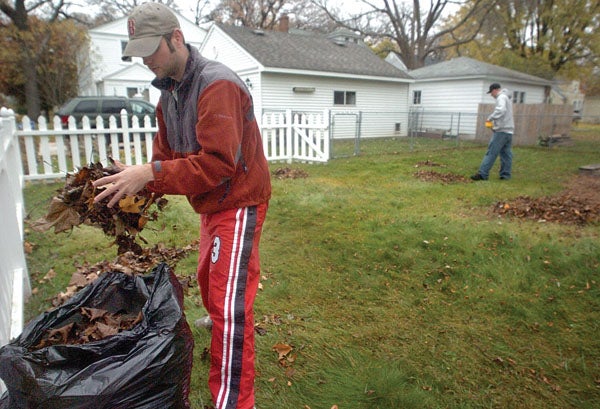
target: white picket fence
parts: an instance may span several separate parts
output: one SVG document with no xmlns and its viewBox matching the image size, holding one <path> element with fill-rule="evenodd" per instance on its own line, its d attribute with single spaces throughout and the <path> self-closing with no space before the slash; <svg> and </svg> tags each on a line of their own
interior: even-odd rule
<svg viewBox="0 0 600 409">
<path fill-rule="evenodd" d="M 116 159 L 128 165 L 146 163 L 152 155 L 152 138 L 157 129 L 151 126 L 150 117 L 144 117 L 144 127 L 140 126 L 137 117 L 133 117 L 129 126 L 127 113 L 123 110 L 118 122 L 116 117 L 110 117 L 107 127 L 101 117 L 96 118 L 96 126 L 92 127 L 88 118 L 84 116 L 80 129 L 71 117 L 67 128 L 63 129 L 59 116 L 54 116 L 51 130 L 44 117 L 40 117 L 35 128 L 27 116 L 21 120 L 21 129 L 17 133 L 24 148 L 24 180 L 55 179 L 63 177 L 68 173 L 90 163 L 100 162 L 105 166 L 108 162 L 108 158 Z M 328 162 L 330 154 L 330 138 L 329 111 L 317 113 L 295 113 L 288 110 L 284 112 L 271 112 L 263 115 L 261 128 L 264 151 L 268 161 L 281 161 L 290 163 L 294 161 L 311 162 Z"/>
<path fill-rule="evenodd" d="M 14 113 L 6 108 L 1 108 L 0 114 L 0 212 L 2 219 L 2 232 L 0 236 L 0 346 L 7 344 L 9 340 L 19 335 L 23 327 L 23 309 L 24 301 L 31 293 L 29 278 L 24 252 L 23 229 L 24 205 L 22 192 L 23 184 L 23 175 L 20 155 L 19 142 L 16 134 Z M 5 389 L 4 384 L 0 380 L 0 395 Z"/>
<path fill-rule="evenodd" d="M 145 117 L 143 126 L 140 126 L 139 120 L 136 116 L 132 117 L 130 127 L 127 112 L 123 110 L 120 116 L 120 125 L 117 124 L 117 117 L 110 116 L 107 127 L 101 117 L 97 117 L 93 129 L 88 117 L 83 117 L 81 127 L 78 129 L 73 117 L 69 118 L 68 128 L 63 129 L 59 116 L 53 117 L 53 126 L 50 130 L 44 117 L 38 119 L 37 126 L 33 130 L 31 121 L 25 115 L 21 122 L 21 129 L 17 133 L 24 147 L 24 180 L 54 179 L 65 177 L 67 173 L 72 172 L 88 164 L 99 162 L 106 166 L 110 157 L 128 165 L 146 163 L 152 155 L 152 138 L 157 129 L 151 125 L 150 117 Z"/>
</svg>

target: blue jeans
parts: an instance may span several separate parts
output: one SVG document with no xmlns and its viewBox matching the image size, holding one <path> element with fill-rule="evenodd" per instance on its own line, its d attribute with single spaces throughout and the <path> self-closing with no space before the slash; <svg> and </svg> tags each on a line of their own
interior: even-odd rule
<svg viewBox="0 0 600 409">
<path fill-rule="evenodd" d="M 484 179 L 488 179 L 490 170 L 499 154 L 500 157 L 500 177 L 506 179 L 510 179 L 511 175 L 512 161 L 512 152 L 511 148 L 512 142 L 512 134 L 504 132 L 494 132 L 492 137 L 488 145 L 488 149 L 483 159 L 478 172 Z"/>
</svg>

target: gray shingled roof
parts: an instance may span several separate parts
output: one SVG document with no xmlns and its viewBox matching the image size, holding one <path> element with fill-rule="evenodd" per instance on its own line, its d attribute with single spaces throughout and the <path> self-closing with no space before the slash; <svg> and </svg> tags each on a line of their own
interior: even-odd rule
<svg viewBox="0 0 600 409">
<path fill-rule="evenodd" d="M 305 32 L 301 34 L 290 32 L 269 31 L 265 30 L 260 32 L 247 28 L 220 24 L 217 26 L 228 35 L 264 66 L 268 68 L 275 68 L 326 72 L 406 79 L 412 79 L 408 75 L 375 55 L 367 46 L 351 43 L 340 45 L 323 35 Z"/>
<path fill-rule="evenodd" d="M 552 85 L 552 82 L 545 79 L 513 70 L 465 57 L 459 57 L 408 72 L 414 79 L 444 79 L 468 77 L 485 77 L 486 79 L 507 80 L 515 80 L 540 85 Z"/>
</svg>

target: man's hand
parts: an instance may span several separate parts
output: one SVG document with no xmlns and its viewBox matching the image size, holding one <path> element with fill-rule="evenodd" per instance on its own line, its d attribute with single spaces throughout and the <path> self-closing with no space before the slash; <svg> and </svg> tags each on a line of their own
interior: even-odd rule
<svg viewBox="0 0 600 409">
<path fill-rule="evenodd" d="M 125 167 L 122 171 L 116 174 L 101 178 L 93 182 L 94 187 L 104 187 L 106 188 L 93 199 L 95 203 L 113 195 L 107 206 L 111 208 L 122 198 L 127 195 L 132 195 L 143 189 L 148 182 L 154 180 L 151 164 L 144 164 Z"/>
</svg>

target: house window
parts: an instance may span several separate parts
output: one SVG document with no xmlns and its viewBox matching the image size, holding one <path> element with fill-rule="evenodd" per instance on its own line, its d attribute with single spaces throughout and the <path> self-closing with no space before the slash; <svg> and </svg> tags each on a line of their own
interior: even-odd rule
<svg viewBox="0 0 600 409">
<path fill-rule="evenodd" d="M 421 91 L 419 90 L 417 91 L 413 91 L 413 105 L 420 105 L 421 103 Z"/>
<path fill-rule="evenodd" d="M 123 53 L 127 44 L 127 41 L 121 41 L 121 52 Z M 122 57 L 122 61 L 131 62 L 132 60 L 132 58 L 130 57 Z"/>
<path fill-rule="evenodd" d="M 513 103 L 518 103 L 523 104 L 525 101 L 525 92 L 514 91 L 513 94 Z"/>
<path fill-rule="evenodd" d="M 354 91 L 334 91 L 334 105 L 356 105 L 356 92 Z"/>
</svg>

